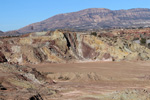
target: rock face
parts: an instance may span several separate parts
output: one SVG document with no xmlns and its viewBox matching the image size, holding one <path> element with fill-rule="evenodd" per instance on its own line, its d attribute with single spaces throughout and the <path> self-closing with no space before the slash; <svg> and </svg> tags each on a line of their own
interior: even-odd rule
<svg viewBox="0 0 150 100">
<path fill-rule="evenodd" d="M 124 39 L 120 37 L 109 37 L 105 36 L 101 37 L 98 37 L 84 33 L 65 32 L 57 30 L 54 32 L 38 32 L 32 33 L 22 37 L 6 38 L 0 40 L 1 45 L 0 46 L 0 50 L 3 55 L 4 53 L 4 57 L 2 56 L 3 59 L 5 57 L 8 62 L 12 63 L 23 64 L 30 63 L 35 64 L 43 62 L 58 63 L 74 62 L 81 61 L 100 61 L 98 60 L 106 61 L 110 61 L 131 60 L 149 60 L 150 58 L 150 49 L 149 49 L 144 46 L 142 46 L 129 40 Z"/>
<path fill-rule="evenodd" d="M 98 29 L 102 28 L 119 27 L 137 27 L 150 26 L 150 9 L 144 9 L 136 8 L 138 9 L 120 10 L 112 10 L 101 8 L 90 8 L 92 9 L 87 9 L 76 12 L 64 14 L 60 14 L 47 19 L 43 21 L 37 23 L 31 24 L 25 27 L 18 30 L 18 32 L 23 33 L 25 33 L 49 30 L 62 29 L 68 29 L 85 30 Z"/>
<path fill-rule="evenodd" d="M 4 63 L 0 64 L 0 100 L 16 100 L 14 99 L 23 100 L 45 100 L 45 96 L 47 97 L 52 95 L 56 93 L 56 90 L 52 90 L 48 85 L 53 84 L 53 80 L 49 79 L 51 78 L 45 78 L 47 77 L 43 74 L 42 74 L 35 69 L 26 66 L 12 65 L 7 63 Z M 42 92 L 38 91 L 41 90 L 42 90 Z"/>
</svg>

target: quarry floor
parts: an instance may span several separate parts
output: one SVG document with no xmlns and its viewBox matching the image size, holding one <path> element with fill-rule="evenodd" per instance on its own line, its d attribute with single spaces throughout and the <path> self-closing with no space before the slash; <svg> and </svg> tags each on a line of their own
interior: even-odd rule
<svg viewBox="0 0 150 100">
<path fill-rule="evenodd" d="M 46 63 L 35 65 L 27 65 L 33 67 L 31 68 L 35 68 L 39 71 L 47 74 L 47 77 L 51 77 L 57 84 L 50 86 L 53 88 L 59 90 L 59 96 L 55 96 L 51 99 L 54 100 L 108 100 L 103 98 L 106 95 L 110 95 L 118 91 L 123 91 L 129 89 L 133 90 L 139 89 L 143 89 L 150 90 L 150 61 L 124 61 L 120 62 L 86 62 L 74 63 L 58 64 L 54 64 Z"/>
</svg>

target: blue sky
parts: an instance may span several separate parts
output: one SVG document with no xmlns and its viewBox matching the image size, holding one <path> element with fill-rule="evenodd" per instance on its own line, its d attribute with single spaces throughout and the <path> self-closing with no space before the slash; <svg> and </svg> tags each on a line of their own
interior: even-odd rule
<svg viewBox="0 0 150 100">
<path fill-rule="evenodd" d="M 113 10 L 125 9 L 138 8 L 150 8 L 150 0 L 0 0 L 0 30 L 4 31 L 15 30 L 25 26 L 29 24 L 41 21 L 46 19 L 57 14 L 64 13 L 73 12 L 89 8 L 107 8 Z"/>
</svg>

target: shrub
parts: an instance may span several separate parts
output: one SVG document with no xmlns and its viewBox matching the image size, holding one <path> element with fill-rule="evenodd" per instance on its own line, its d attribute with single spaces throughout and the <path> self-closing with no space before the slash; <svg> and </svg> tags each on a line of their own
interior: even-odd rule
<svg viewBox="0 0 150 100">
<path fill-rule="evenodd" d="M 146 45 L 146 38 L 141 38 L 140 43 L 142 45 Z"/>
<path fill-rule="evenodd" d="M 97 36 L 97 33 L 96 32 L 92 32 L 91 35 Z"/>
<path fill-rule="evenodd" d="M 150 49 L 150 43 L 148 43 L 147 47 Z"/>
</svg>

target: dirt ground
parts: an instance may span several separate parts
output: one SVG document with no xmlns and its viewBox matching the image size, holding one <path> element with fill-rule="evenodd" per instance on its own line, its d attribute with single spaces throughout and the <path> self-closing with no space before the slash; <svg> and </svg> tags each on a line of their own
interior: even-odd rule
<svg viewBox="0 0 150 100">
<path fill-rule="evenodd" d="M 128 61 L 125 61 L 121 62 L 89 62 L 77 63 L 57 64 L 52 64 L 46 63 L 35 65 L 27 65 L 37 69 L 37 70 L 41 72 L 46 73 L 47 77 L 51 77 L 57 84 L 51 86 L 51 87 L 60 91 L 59 94 L 62 96 L 57 96 L 52 99 L 57 100 L 68 100 L 108 100 L 103 98 L 105 97 L 103 96 L 107 96 L 117 92 L 117 91 L 132 90 L 140 90 L 138 89 L 150 90 L 150 61 L 137 61 L 139 62 L 134 61 L 130 62 Z M 122 99 L 118 99 L 116 100 L 120 100 Z"/>
</svg>

